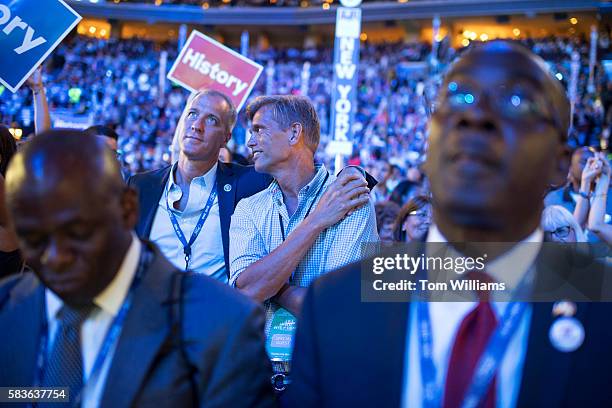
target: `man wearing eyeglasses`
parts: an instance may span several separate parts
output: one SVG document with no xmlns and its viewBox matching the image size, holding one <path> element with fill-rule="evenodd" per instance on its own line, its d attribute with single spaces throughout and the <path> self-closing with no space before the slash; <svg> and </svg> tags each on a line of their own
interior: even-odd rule
<svg viewBox="0 0 612 408">
<path fill-rule="evenodd" d="M 611 405 L 612 401 L 611 347 L 612 326 L 606 323 L 612 310 L 608 303 L 579 304 L 527 303 L 522 299 L 506 303 L 490 301 L 489 293 L 470 293 L 470 302 L 419 302 L 407 295 L 408 303 L 379 301 L 374 303 L 361 301 L 372 270 L 355 263 L 318 279 L 309 289 L 298 325 L 292 383 L 287 394 L 289 406 L 304 407 L 482 407 L 575 406 Z M 444 82 L 430 124 L 429 148 L 425 170 L 430 180 L 433 203 L 433 222 L 427 236 L 427 242 L 472 243 L 509 243 L 510 250 L 492 254 L 483 273 L 490 281 L 499 282 L 502 264 L 512 273 L 500 277 L 517 280 L 516 291 L 540 288 L 527 278 L 551 268 L 561 273 L 572 271 L 564 252 L 545 252 L 540 224 L 544 193 L 549 184 L 559 184 L 566 177 L 569 154 L 565 143 L 569 121 L 569 104 L 562 86 L 549 72 L 543 60 L 516 43 L 493 41 L 471 48 L 451 67 Z M 583 282 L 595 285 L 603 279 L 604 266 L 587 257 Z M 520 243 L 530 243 L 518 258 L 514 254 Z M 469 246 L 450 244 L 451 249 L 462 252 Z"/>
</svg>

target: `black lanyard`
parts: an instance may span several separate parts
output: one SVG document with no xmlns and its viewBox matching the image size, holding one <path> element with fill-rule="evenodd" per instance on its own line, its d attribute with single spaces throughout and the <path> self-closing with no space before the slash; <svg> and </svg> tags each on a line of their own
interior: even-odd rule
<svg viewBox="0 0 612 408">
<path fill-rule="evenodd" d="M 329 172 L 327 172 L 325 178 L 316 193 L 304 217 L 304 220 L 309 215 L 314 205 L 322 191 L 325 186 L 325 184 L 329 177 Z M 283 220 L 281 215 L 279 211 L 278 215 L 281 233 L 282 237 L 282 241 L 284 242 L 286 238 L 285 233 L 285 229 Z"/>
</svg>

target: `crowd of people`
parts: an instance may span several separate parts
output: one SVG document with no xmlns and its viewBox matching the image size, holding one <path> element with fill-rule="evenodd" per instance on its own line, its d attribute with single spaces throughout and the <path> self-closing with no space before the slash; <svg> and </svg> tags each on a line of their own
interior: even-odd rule
<svg viewBox="0 0 612 408">
<path fill-rule="evenodd" d="M 219 159 L 240 120 L 233 102 L 223 93 L 205 89 L 190 95 L 179 110 L 178 160 L 143 173 L 123 174 L 116 135 L 100 125 L 81 131 L 57 128 L 38 132 L 18 149 L 7 130 L 1 127 L 0 252 L 3 273 L 15 272 L 0 284 L 0 385 L 14 387 L 68 387 L 72 404 L 89 407 L 124 406 L 302 407 L 441 406 L 531 406 L 555 399 L 562 406 L 609 404 L 612 326 L 604 324 L 611 312 L 608 257 L 611 233 L 605 217 L 611 171 L 606 154 L 586 146 L 569 151 L 570 105 L 563 85 L 528 48 L 511 41 L 491 41 L 464 50 L 445 74 L 424 129 L 427 155 L 411 169 L 390 159 L 403 151 L 382 148 L 365 156 L 358 154 L 344 169 L 331 169 L 326 160 L 316 160 L 324 139 L 319 109 L 311 99 L 287 89 L 285 95 L 258 95 L 245 107 L 246 142 L 253 166 Z M 422 267 L 413 278 L 401 266 L 390 267 L 396 257 L 380 258 L 388 246 L 379 244 L 379 239 L 391 241 L 445 244 L 452 261 L 487 254 L 486 268 L 472 268 L 457 278 L 474 285 L 459 302 L 425 302 L 427 290 L 396 296 L 409 279 L 440 279 L 439 270 Z M 574 246 L 547 243 L 584 241 L 583 225 L 607 245 L 604 254 L 584 252 Z M 29 81 L 40 114 L 43 93 L 37 76 Z M 499 301 L 501 294 L 485 288 L 503 282 L 514 301 Z M 384 78 L 362 79 L 363 88 L 383 86 Z M 386 104 L 410 104 L 410 85 L 395 90 L 409 99 Z M 368 283 L 386 282 L 387 293 Z M 20 260 L 17 270 L 8 271 L 16 256 Z M 426 258 L 412 247 L 413 260 Z M 358 140 L 367 145 L 369 135 L 365 131 Z M 392 269 L 403 279 L 394 282 Z M 130 92 L 123 82 L 118 91 Z M 559 390 L 559 382 L 573 384 Z"/>
<path fill-rule="evenodd" d="M 143 40 L 103 40 L 76 36 L 61 45 L 45 65 L 44 80 L 50 109 L 60 117 L 66 113 L 83 118 L 79 126 L 94 124 L 111 126 L 117 133 L 126 171 L 131 174 L 160 167 L 172 160 L 170 147 L 181 108 L 187 99 L 188 92 L 167 82 L 159 83 L 159 64 L 162 51 L 168 52 L 168 65 L 173 62 L 177 54 L 176 44 L 158 44 Z M 423 43 L 406 44 L 400 43 L 379 45 L 363 43 L 361 51 L 359 74 L 358 108 L 356 115 L 354 157 L 350 158 L 352 163 L 360 163 L 375 172 L 388 163 L 399 167 L 402 178 L 412 178 L 422 163 L 427 142 L 427 117 L 430 103 L 439 83 L 439 76 L 431 75 L 428 62 L 430 47 Z M 313 102 L 321 120 L 322 140 L 317 159 L 332 166 L 333 158 L 324 154 L 329 139 L 332 69 L 332 49 L 320 47 L 303 49 L 251 49 L 249 56 L 266 67 L 254 89 L 252 97 L 267 94 L 301 94 L 304 63 L 308 62 L 310 72 L 306 94 Z M 587 91 L 589 46 L 587 41 L 576 38 L 547 38 L 522 42 L 544 58 L 565 85 L 569 84 L 571 55 L 574 50 L 580 52 L 581 62 L 574 126 L 570 141 L 574 147 L 581 145 L 599 146 L 601 138 L 609 138 L 611 93 L 610 84 L 601 66 L 597 64 L 594 92 Z M 14 94 L 5 90 L 0 96 L 1 123 L 25 129 L 26 134 L 33 130 L 32 95 L 26 86 Z M 240 112 L 230 147 L 231 152 L 248 157 L 245 141 L 247 125 L 244 112 Z M 439 67 L 445 67 L 458 53 L 451 48 L 440 46 Z M 599 50 L 600 55 L 609 51 L 604 41 Z M 273 69 L 272 75 L 268 77 L 267 69 Z M 381 180 L 391 175 L 379 174 Z M 388 190 L 381 198 L 390 195 Z"/>
<path fill-rule="evenodd" d="M 144 40 L 100 40 L 76 36 L 59 47 L 45 67 L 45 71 L 38 83 L 23 88 L 15 94 L 0 93 L 2 122 L 33 130 L 42 103 L 48 103 L 52 112 L 70 112 L 87 118 L 86 124 L 105 124 L 113 134 L 125 175 L 163 167 L 173 159 L 172 142 L 181 111 L 189 92 L 166 81 L 159 82 L 160 56 L 164 51 L 170 64 L 176 57 L 178 49 L 172 44 L 157 44 Z M 441 80 L 428 63 L 432 49 L 425 43 L 364 44 L 360 57 L 358 102 L 354 130 L 354 155 L 347 160 L 349 164 L 362 166 L 379 182 L 371 194 L 377 209 L 379 234 L 385 241 L 414 235 L 402 233 L 410 214 L 416 212 L 414 199 L 420 202 L 429 195 L 429 185 L 422 168 L 428 141 L 428 117 Z M 607 147 L 612 119 L 612 84 L 601 65 L 595 65 L 593 84 L 589 84 L 589 44 L 583 37 L 527 39 L 521 42 L 547 62 L 552 73 L 567 89 L 571 76 L 571 56 L 576 52 L 580 57 L 576 104 L 568 145 L 574 149 L 580 146 Z M 304 93 L 312 100 L 320 121 L 321 139 L 315 159 L 333 169 L 333 157 L 324 153 L 329 137 L 332 78 L 332 50 L 324 47 L 270 49 L 250 49 L 249 56 L 266 67 L 252 93 L 252 99 L 268 93 L 298 95 Z M 239 112 L 230 142 L 221 154 L 223 160 L 249 164 L 252 159 L 247 143 L 249 125 L 244 112 Z M 442 71 L 462 50 L 454 51 L 444 40 L 438 48 L 438 71 Z M 578 225 L 586 231 L 577 238 L 597 240 L 595 221 L 588 225 L 588 210 L 581 208 L 584 213 L 576 215 Z M 609 52 L 609 38 L 601 34 L 598 46 L 599 56 Z M 578 194 L 581 166 L 570 183 L 574 194 Z M 561 188 L 547 196 L 546 204 L 559 204 L 552 199 Z M 568 210 L 574 213 L 575 199 Z M 423 218 L 424 229 L 429 221 Z"/>
<path fill-rule="evenodd" d="M 165 81 L 159 82 L 160 56 L 164 51 L 170 64 L 176 57 L 178 49 L 172 44 L 158 44 L 144 40 L 100 40 L 76 36 L 60 46 L 47 63 L 39 81 L 11 95 L 6 91 L 0 95 L 2 122 L 32 130 L 38 119 L 37 110 L 49 109 L 39 104 L 48 102 L 51 112 L 68 112 L 86 118 L 85 125 L 93 123 L 107 126 L 113 134 L 125 176 L 163 167 L 173 160 L 172 141 L 188 92 Z M 441 80 L 429 64 L 431 47 L 423 43 L 364 44 L 360 58 L 358 100 L 354 131 L 354 155 L 347 160 L 349 164 L 362 166 L 379 182 L 370 194 L 377 209 L 378 232 L 383 241 L 406 240 L 422 237 L 429 224 L 426 210 L 420 211 L 429 194 L 429 185 L 422 169 L 428 142 L 428 117 Z M 547 62 L 552 73 L 567 89 L 571 76 L 571 57 L 576 51 L 581 58 L 573 125 L 567 144 L 574 149 L 580 146 L 607 147 L 612 119 L 612 84 L 601 65 L 595 65 L 593 89 L 589 88 L 588 43 L 583 37 L 527 39 L 521 42 Z M 251 99 L 267 94 L 307 95 L 312 101 L 320 121 L 321 137 L 319 148 L 315 154 L 316 161 L 333 170 L 333 158 L 324 152 L 330 137 L 330 114 L 332 79 L 332 50 L 324 47 L 270 49 L 250 49 L 249 56 L 266 67 L 253 90 Z M 612 205 L 602 210 L 591 211 L 583 205 L 575 217 L 577 227 L 572 239 L 597 242 L 602 234 L 597 225 L 605 225 L 612 212 Z M 247 143 L 249 125 L 244 112 L 239 112 L 230 142 L 221 154 L 223 160 L 249 164 L 252 159 Z M 580 172 L 586 163 L 583 159 L 581 167 L 570 172 L 568 184 L 548 194 L 546 204 L 564 204 L 572 215 L 578 199 Z M 454 51 L 445 40 L 438 48 L 438 71 L 442 71 L 462 50 Z M 547 226 L 567 226 L 555 209 L 548 209 L 544 219 L 557 221 Z M 598 45 L 599 55 L 606 55 L 610 46 L 608 37 L 601 35 Z M 564 202 L 553 199 L 565 190 Z M 570 184 L 574 199 L 567 193 Z"/>
</svg>

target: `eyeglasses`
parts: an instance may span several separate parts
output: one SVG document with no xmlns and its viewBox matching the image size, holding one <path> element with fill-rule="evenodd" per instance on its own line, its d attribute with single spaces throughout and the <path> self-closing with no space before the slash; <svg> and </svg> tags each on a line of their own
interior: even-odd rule
<svg viewBox="0 0 612 408">
<path fill-rule="evenodd" d="M 421 219 L 424 219 L 431 218 L 431 213 L 426 211 L 413 211 L 407 214 L 410 216 L 415 216 Z"/>
<path fill-rule="evenodd" d="M 558 228 L 553 231 L 547 231 L 549 234 L 554 235 L 559 238 L 563 239 L 567 238 L 572 230 L 572 227 L 568 226 L 563 226 Z"/>
<path fill-rule="evenodd" d="M 539 94 L 521 85 L 509 86 L 502 85 L 490 90 L 479 90 L 470 85 L 453 81 L 440 91 L 438 99 L 432 105 L 432 111 L 460 111 L 469 109 L 479 103 L 485 96 L 493 108 L 505 118 L 521 124 L 517 121 L 543 120 L 558 129 L 557 123 L 546 100 Z"/>
</svg>

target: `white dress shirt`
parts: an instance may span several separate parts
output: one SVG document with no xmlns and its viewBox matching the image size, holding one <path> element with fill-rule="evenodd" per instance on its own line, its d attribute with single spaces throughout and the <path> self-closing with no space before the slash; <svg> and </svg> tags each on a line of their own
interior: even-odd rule
<svg viewBox="0 0 612 408">
<path fill-rule="evenodd" d="M 81 343 L 83 362 L 83 373 L 82 408 L 89 408 L 98 407 L 104 387 L 105 382 L 116 347 L 116 342 L 112 344 L 98 376 L 90 384 L 88 380 L 93 366 L 106 335 L 107 331 L 122 305 L 124 301 L 137 269 L 141 251 L 141 241 L 132 233 L 133 239 L 117 274 L 108 286 L 93 300 L 98 309 L 90 314 L 81 326 Z M 51 351 L 58 325 L 57 315 L 64 302 L 50 290 L 46 288 L 46 307 L 49 333 L 47 351 Z"/>
<path fill-rule="evenodd" d="M 456 334 L 462 321 L 476 306 L 477 302 L 429 302 L 428 306 L 431 319 L 432 333 L 433 360 L 436 370 L 436 381 L 443 395 L 448 366 Z M 496 408 L 514 408 L 517 403 L 522 371 L 527 345 L 529 326 L 532 310 L 528 305 L 515 333 L 511 338 L 497 373 Z M 508 288 L 515 288 L 534 262 L 543 241 L 543 232 L 538 228 L 523 243 L 532 242 L 540 245 L 518 246 L 494 261 L 486 263 L 486 272 L 498 281 L 505 281 Z M 417 303 L 410 303 L 406 351 L 405 355 L 402 400 L 402 407 L 421 408 L 423 400 L 419 343 L 417 324 Z M 436 226 L 432 224 L 428 233 L 427 242 L 448 242 Z M 507 306 L 508 302 L 491 302 L 492 307 L 499 321 Z M 508 271 L 509 266 L 516 272 L 510 275 L 501 271 Z M 516 256 L 519 250 L 521 256 Z M 507 280 L 510 276 L 512 281 Z"/>
<path fill-rule="evenodd" d="M 211 192 L 215 187 L 217 163 L 203 176 L 196 177 L 190 182 L 188 202 L 183 212 L 173 208 L 173 204 L 181 199 L 183 193 L 180 187 L 174 180 L 174 175 L 178 164 L 173 165 L 164 193 L 160 199 L 151 229 L 150 240 L 155 243 L 170 262 L 181 270 L 185 270 L 185 258 L 183 245 L 175 233 L 167 208 L 169 207 L 174 214 L 187 242 L 189 241 Z M 191 248 L 190 270 L 199 273 L 205 274 L 225 283 L 228 281 L 226 272 L 220 220 L 218 194 L 204 223 L 201 231 Z"/>
</svg>

